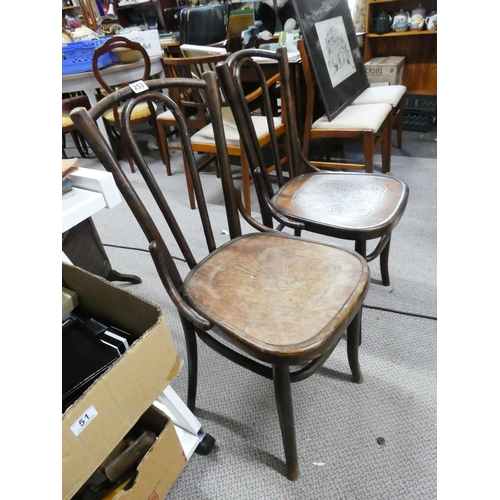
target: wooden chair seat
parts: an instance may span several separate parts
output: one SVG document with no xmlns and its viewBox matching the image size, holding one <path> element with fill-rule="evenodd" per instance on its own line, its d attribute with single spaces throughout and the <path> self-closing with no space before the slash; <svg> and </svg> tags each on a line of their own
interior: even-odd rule
<svg viewBox="0 0 500 500">
<path fill-rule="evenodd" d="M 223 331 L 228 341 L 264 362 L 293 364 L 310 361 L 337 342 L 345 329 L 353 304 L 358 301 L 368 285 L 368 273 L 366 262 L 358 255 L 329 245 L 257 233 L 240 237 L 221 247 L 190 272 L 184 283 L 184 291 L 189 304 L 199 313 Z"/>
<path fill-rule="evenodd" d="M 304 174 L 291 179 L 273 195 L 271 202 L 277 210 L 287 216 L 304 223 L 305 229 L 336 237 L 345 238 L 349 236 L 354 239 L 360 238 L 360 232 L 367 239 L 374 239 L 390 232 L 398 223 L 403 213 L 407 195 L 407 187 L 403 182 L 396 178 L 378 174 L 367 175 L 353 172 L 337 172 L 333 175 L 321 173 Z"/>
</svg>

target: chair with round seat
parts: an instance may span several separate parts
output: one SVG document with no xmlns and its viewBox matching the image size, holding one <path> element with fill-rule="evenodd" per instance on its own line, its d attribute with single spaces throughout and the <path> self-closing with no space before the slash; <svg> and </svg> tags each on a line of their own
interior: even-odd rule
<svg viewBox="0 0 500 500">
<path fill-rule="evenodd" d="M 383 285 L 388 286 L 390 282 L 389 271 L 389 251 L 392 234 L 404 213 L 407 204 L 409 189 L 404 182 L 392 176 L 377 173 L 325 171 L 309 162 L 301 149 L 289 66 L 285 49 L 279 48 L 276 53 L 267 56 L 275 60 L 279 68 L 283 120 L 286 129 L 284 135 L 290 156 L 288 178 L 283 180 L 284 173 L 273 181 L 264 167 L 264 158 L 258 146 L 257 135 L 250 118 L 250 112 L 245 102 L 241 76 L 251 71 L 262 73 L 262 67 L 251 58 L 265 56 L 264 51 L 253 49 L 245 49 L 232 54 L 225 62 L 217 64 L 217 73 L 227 101 L 232 109 L 257 189 L 262 219 L 266 226 L 271 227 L 277 222 L 279 230 L 285 227 L 292 228 L 297 236 L 306 231 L 345 240 L 353 241 L 355 250 L 370 262 L 380 257 L 380 267 Z M 376 243 L 375 248 L 367 254 L 367 241 Z M 262 86 L 266 102 L 271 100 L 266 89 Z M 278 147 L 277 137 L 272 137 L 270 143 Z M 269 102 L 265 109 L 267 114 L 271 114 L 271 106 Z M 364 105 L 349 106 L 357 110 L 362 109 Z"/>
</svg>

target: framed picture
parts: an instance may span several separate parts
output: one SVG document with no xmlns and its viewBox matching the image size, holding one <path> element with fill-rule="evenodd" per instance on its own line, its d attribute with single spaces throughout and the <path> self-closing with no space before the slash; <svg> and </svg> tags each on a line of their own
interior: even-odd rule
<svg viewBox="0 0 500 500">
<path fill-rule="evenodd" d="M 347 0 L 291 0 L 299 23 L 300 28 L 321 95 L 327 116 L 330 121 L 334 118 L 369 86 L 365 72 L 361 50 L 358 44 L 354 25 Z"/>
</svg>

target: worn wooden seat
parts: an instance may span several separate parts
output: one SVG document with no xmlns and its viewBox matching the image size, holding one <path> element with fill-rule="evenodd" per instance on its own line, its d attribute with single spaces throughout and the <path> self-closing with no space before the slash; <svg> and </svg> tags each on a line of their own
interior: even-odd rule
<svg viewBox="0 0 500 500">
<path fill-rule="evenodd" d="M 369 285 L 369 269 L 365 259 L 357 253 L 287 235 L 268 228 L 249 216 L 233 183 L 220 105 L 220 92 L 213 72 L 208 72 L 200 79 L 164 79 L 146 81 L 150 90 L 137 95 L 130 89 L 124 88 L 105 98 L 89 111 L 80 108 L 72 112 L 74 122 L 94 151 L 106 170 L 112 172 L 118 187 L 144 232 L 161 281 L 180 315 L 186 341 L 189 372 L 187 404 L 195 412 L 198 368 L 197 338 L 222 355 L 241 366 L 273 381 L 275 395 L 286 460 L 287 477 L 293 481 L 299 474 L 294 424 L 291 384 L 309 377 L 322 366 L 347 330 L 347 353 L 354 383 L 363 381 L 358 356 L 361 307 Z M 183 145 L 184 158 L 192 179 L 202 228 L 207 246 L 207 255 L 200 261 L 196 261 L 187 243 L 198 231 L 191 218 L 185 222 L 175 217 L 134 139 L 129 119 L 135 105 L 151 101 L 160 103 L 174 112 Z M 195 88 L 204 95 L 214 133 L 230 236 L 227 242 L 216 248 L 214 236 L 185 117 L 172 99 L 166 95 L 172 88 Z M 138 196 L 97 127 L 95 120 L 119 101 L 128 100 L 123 110 L 123 134 L 130 152 L 166 221 L 174 238 L 164 236 Z M 174 240 L 191 270 L 185 278 L 166 243 Z M 242 235 L 240 216 L 245 217 L 255 231 Z M 340 425 L 336 432 L 342 432 Z"/>
<path fill-rule="evenodd" d="M 250 113 L 243 99 L 241 75 L 251 70 L 259 74 L 263 70 L 251 57 L 264 55 L 260 50 L 246 49 L 231 55 L 225 62 L 219 63 L 216 69 L 228 103 L 232 108 L 258 191 L 263 222 L 273 228 L 273 221 L 278 223 L 280 229 L 286 226 L 294 229 L 297 236 L 304 230 L 336 238 L 354 241 L 356 250 L 370 262 L 380 256 L 380 265 L 383 284 L 388 286 L 390 282 L 388 263 L 391 235 L 404 213 L 409 193 L 408 186 L 402 181 L 392 176 L 373 173 L 323 171 L 309 162 L 301 150 L 298 137 L 296 116 L 286 49 L 278 49 L 276 54 L 266 54 L 277 61 L 280 73 L 283 121 L 286 126 L 285 136 L 290 154 L 288 177 L 283 174 L 274 182 L 263 167 L 264 161 L 261 151 L 256 147 L 256 133 L 249 117 Z M 367 254 L 367 243 L 372 240 L 378 241 L 374 250 Z M 270 142 L 278 148 L 278 142 L 275 136 Z M 268 102 L 272 98 L 262 88 Z M 265 109 L 270 113 L 270 103 Z"/>
</svg>

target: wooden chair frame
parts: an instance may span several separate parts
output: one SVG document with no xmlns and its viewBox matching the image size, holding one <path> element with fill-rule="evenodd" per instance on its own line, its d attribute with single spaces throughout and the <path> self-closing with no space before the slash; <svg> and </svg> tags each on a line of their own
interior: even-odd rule
<svg viewBox="0 0 500 500">
<path fill-rule="evenodd" d="M 115 49 L 124 48 L 140 52 L 144 62 L 144 70 L 142 80 L 148 80 L 151 76 L 151 64 L 149 56 L 147 52 L 141 44 L 120 36 L 113 36 L 102 45 L 96 48 L 93 55 L 92 64 L 92 69 L 96 79 L 107 94 L 112 93 L 117 90 L 109 85 L 98 67 L 98 60 L 102 55 Z M 114 122 L 103 119 L 105 127 L 115 154 L 120 158 L 120 144 L 124 151 L 132 173 L 135 173 L 134 162 L 125 142 L 122 138 L 122 134 L 120 122 L 120 105 L 123 103 L 117 103 L 113 108 Z M 148 122 L 153 129 L 156 140 L 158 141 L 158 134 L 156 122 L 156 108 L 148 102 L 149 114 L 143 117 L 134 119 L 132 123 L 136 124 Z M 129 84 L 123 84 L 119 87 L 122 87 Z"/>
<path fill-rule="evenodd" d="M 186 341 L 189 373 L 187 404 L 191 411 L 195 412 L 198 368 L 197 338 L 222 355 L 240 366 L 273 381 L 275 395 L 286 461 L 286 476 L 294 481 L 299 474 L 291 388 L 291 384 L 308 378 L 323 365 L 347 330 L 347 353 L 354 382 L 363 382 L 358 357 L 361 306 L 368 290 L 369 269 L 364 259 L 355 253 L 328 245 L 308 241 L 267 228 L 248 215 L 234 186 L 220 107 L 220 93 L 214 72 L 206 72 L 201 79 L 163 79 L 146 81 L 149 90 L 137 95 L 129 88 L 124 88 L 109 95 L 88 111 L 83 108 L 75 109 L 71 115 L 77 127 L 93 149 L 106 170 L 111 172 L 122 195 L 138 221 L 149 243 L 150 253 L 168 295 L 179 311 Z M 195 260 L 186 239 L 133 136 L 130 119 L 134 105 L 147 100 L 159 101 L 174 113 L 184 148 L 184 158 L 191 175 L 200 217 L 209 254 L 199 262 Z M 196 88 L 204 93 L 214 131 L 230 236 L 230 240 L 217 248 L 185 117 L 175 102 L 163 92 L 175 87 Z M 95 123 L 104 112 L 125 99 L 125 104 L 120 118 L 123 136 L 138 168 L 158 205 L 191 272 L 184 279 L 157 226 L 134 189 Z M 284 290 L 279 277 L 271 273 L 260 274 L 255 262 L 261 255 L 264 265 L 271 263 L 279 268 L 285 259 L 291 263 L 287 268 L 299 282 L 307 281 L 310 285 L 299 291 L 294 287 Z M 251 224 L 255 231 L 242 235 L 239 213 Z M 319 310 L 317 299 L 313 311 L 300 298 L 308 299 L 312 294 L 324 302 Z M 262 285 L 274 291 L 277 308 L 270 308 L 269 294 L 260 292 Z M 258 319 L 263 323 L 256 333 L 247 331 Z M 218 286 L 218 281 L 225 272 L 230 272 L 224 285 Z M 227 287 L 237 293 L 238 297 L 222 294 Z M 301 323 L 293 334 L 288 322 L 295 326 Z M 289 294 L 293 295 L 302 308 L 296 306 Z M 270 314 L 261 314 L 261 307 L 268 309 Z M 342 286 L 335 286 L 338 279 L 342 279 Z"/>
<path fill-rule="evenodd" d="M 362 143 L 364 161 L 361 163 L 337 162 L 326 160 L 310 161 L 311 164 L 322 168 L 364 170 L 369 173 L 374 173 L 374 158 L 375 152 L 379 146 L 381 147 L 382 165 L 382 173 L 390 172 L 391 148 L 392 110 L 388 113 L 380 128 L 376 131 L 372 130 L 348 129 L 312 128 L 315 116 L 316 89 L 312 70 L 310 66 L 309 59 L 303 39 L 298 39 L 297 46 L 301 55 L 301 61 L 306 87 L 306 105 L 302 144 L 303 154 L 308 157 L 310 142 L 315 139 L 335 141 L 341 145 L 348 142 Z"/>
</svg>

